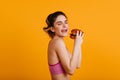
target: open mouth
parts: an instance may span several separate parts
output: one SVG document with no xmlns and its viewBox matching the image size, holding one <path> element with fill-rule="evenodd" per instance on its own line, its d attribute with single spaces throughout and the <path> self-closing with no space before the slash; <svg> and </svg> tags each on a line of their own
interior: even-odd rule
<svg viewBox="0 0 120 80">
<path fill-rule="evenodd" d="M 62 29 L 61 32 L 63 33 L 65 33 L 69 30 L 67 29 Z"/>
</svg>

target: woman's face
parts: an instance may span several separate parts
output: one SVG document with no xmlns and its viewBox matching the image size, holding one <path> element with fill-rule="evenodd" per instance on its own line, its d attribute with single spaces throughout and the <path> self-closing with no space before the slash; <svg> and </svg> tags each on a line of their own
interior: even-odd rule
<svg viewBox="0 0 120 80">
<path fill-rule="evenodd" d="M 67 19 L 64 15 L 59 15 L 56 19 L 54 23 L 53 31 L 55 32 L 55 36 L 63 37 L 68 35 L 68 31 L 69 27 Z"/>
</svg>

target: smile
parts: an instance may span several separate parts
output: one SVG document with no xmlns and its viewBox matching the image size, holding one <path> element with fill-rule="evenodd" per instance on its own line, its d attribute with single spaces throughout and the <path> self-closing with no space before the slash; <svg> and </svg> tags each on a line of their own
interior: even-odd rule
<svg viewBox="0 0 120 80">
<path fill-rule="evenodd" d="M 67 29 L 62 29 L 61 32 L 63 33 L 65 33 L 69 30 Z"/>
</svg>

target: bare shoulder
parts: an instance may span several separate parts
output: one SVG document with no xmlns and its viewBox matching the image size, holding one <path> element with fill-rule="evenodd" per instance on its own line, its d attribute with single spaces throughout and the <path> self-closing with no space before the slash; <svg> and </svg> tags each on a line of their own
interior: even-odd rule
<svg viewBox="0 0 120 80">
<path fill-rule="evenodd" d="M 65 48 L 65 44 L 63 40 L 61 39 L 54 39 L 50 40 L 50 41 L 48 45 L 48 49 L 50 53 L 52 51 L 52 54 L 54 50 L 55 52 L 57 48 L 58 49 Z"/>
<path fill-rule="evenodd" d="M 53 51 L 58 52 L 61 50 L 66 49 L 66 44 L 65 46 L 64 40 L 60 39 L 54 39 L 50 41 L 49 46 L 49 50 L 51 51 L 55 50 Z"/>
<path fill-rule="evenodd" d="M 57 39 L 54 41 L 55 47 L 56 48 L 65 47 L 65 44 L 63 40 L 61 39 Z"/>
</svg>

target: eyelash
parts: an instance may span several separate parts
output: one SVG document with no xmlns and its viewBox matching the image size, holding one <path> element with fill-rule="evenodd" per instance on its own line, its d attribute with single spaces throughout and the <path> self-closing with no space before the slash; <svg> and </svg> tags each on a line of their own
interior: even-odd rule
<svg viewBox="0 0 120 80">
<path fill-rule="evenodd" d="M 57 24 L 60 25 L 61 25 L 61 23 Z"/>
<path fill-rule="evenodd" d="M 59 23 L 56 25 L 61 25 L 63 23 Z M 69 24 L 68 23 L 66 20 L 65 24 Z"/>
</svg>

